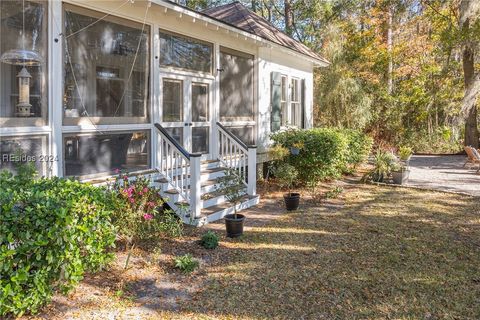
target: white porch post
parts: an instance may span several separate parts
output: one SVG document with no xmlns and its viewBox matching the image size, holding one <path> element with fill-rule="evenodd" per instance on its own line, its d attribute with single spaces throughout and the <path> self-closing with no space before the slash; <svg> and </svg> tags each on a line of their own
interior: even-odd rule
<svg viewBox="0 0 480 320">
<path fill-rule="evenodd" d="M 256 166 L 257 162 L 257 147 L 255 146 L 249 146 L 248 149 L 248 179 L 247 192 L 249 196 L 255 196 L 256 194 L 256 185 L 257 181 L 256 174 L 257 170 Z"/>
<path fill-rule="evenodd" d="M 59 35 L 63 32 L 61 28 L 63 20 L 62 15 L 62 1 L 53 1 L 49 3 L 49 25 L 50 29 L 49 34 L 48 45 L 48 64 L 49 72 L 48 77 L 49 99 L 49 120 L 52 131 L 50 144 L 51 148 L 51 153 L 57 161 L 53 163 L 51 175 L 58 176 L 62 177 L 64 173 L 63 166 L 63 147 L 62 130 L 63 108 L 63 62 L 63 46 L 66 39 Z"/>
<path fill-rule="evenodd" d="M 200 217 L 202 205 L 201 200 L 201 154 L 190 154 L 190 203 L 191 213 L 195 219 Z"/>
</svg>

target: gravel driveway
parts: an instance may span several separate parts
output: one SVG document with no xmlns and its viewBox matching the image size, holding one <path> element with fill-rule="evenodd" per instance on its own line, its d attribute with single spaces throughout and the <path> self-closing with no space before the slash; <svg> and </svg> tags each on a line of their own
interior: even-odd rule
<svg viewBox="0 0 480 320">
<path fill-rule="evenodd" d="M 440 156 L 413 156 L 410 162 L 411 171 L 409 180 L 407 185 L 440 190 L 457 192 L 469 194 L 475 196 L 480 196 L 480 174 L 476 172 L 477 167 L 469 165 L 463 167 L 467 156 L 459 155 L 442 155 Z"/>
</svg>

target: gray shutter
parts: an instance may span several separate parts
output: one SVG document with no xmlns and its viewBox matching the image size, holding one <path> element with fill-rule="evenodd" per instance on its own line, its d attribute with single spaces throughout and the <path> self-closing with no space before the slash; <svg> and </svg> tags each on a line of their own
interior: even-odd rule
<svg viewBox="0 0 480 320">
<path fill-rule="evenodd" d="M 301 114 L 302 128 L 306 128 L 307 126 L 306 121 L 307 121 L 306 117 L 305 102 L 306 92 L 305 79 L 302 79 L 301 82 Z"/>
<path fill-rule="evenodd" d="M 281 81 L 282 77 L 280 72 L 271 72 L 271 132 L 274 132 L 280 129 L 281 123 Z"/>
</svg>

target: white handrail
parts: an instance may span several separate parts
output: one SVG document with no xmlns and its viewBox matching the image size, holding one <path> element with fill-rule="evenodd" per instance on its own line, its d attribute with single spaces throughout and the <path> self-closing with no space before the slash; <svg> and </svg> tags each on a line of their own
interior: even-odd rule
<svg viewBox="0 0 480 320">
<path fill-rule="evenodd" d="M 219 139 L 218 150 L 218 158 L 222 165 L 228 168 L 235 170 L 247 188 L 247 193 L 253 197 L 256 193 L 256 146 L 248 146 L 232 133 L 229 131 L 219 123 L 217 123 L 218 139 Z"/>
<path fill-rule="evenodd" d="M 160 124 L 156 123 L 155 126 L 157 128 L 159 148 L 158 149 L 159 155 L 157 168 L 160 172 L 168 181 L 169 187 L 173 187 L 184 200 L 189 204 L 191 212 L 195 218 L 200 217 L 201 205 L 201 167 L 201 154 L 190 154 L 180 145 L 170 135 Z"/>
<path fill-rule="evenodd" d="M 158 169 L 169 181 L 172 187 L 188 202 L 190 201 L 190 185 L 189 180 L 191 168 L 190 165 L 190 159 L 177 149 L 175 145 L 160 131 L 159 134 L 159 155 L 160 153 Z"/>
</svg>

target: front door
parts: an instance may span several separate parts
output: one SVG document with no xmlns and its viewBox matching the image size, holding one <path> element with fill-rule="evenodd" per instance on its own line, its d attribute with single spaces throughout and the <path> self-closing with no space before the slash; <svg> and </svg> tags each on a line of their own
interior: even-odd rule
<svg viewBox="0 0 480 320">
<path fill-rule="evenodd" d="M 213 118 L 212 115 L 212 84 L 210 80 L 175 75 L 170 77 L 162 77 L 162 124 L 172 136 L 175 139 L 190 153 L 202 153 L 202 159 L 211 159 L 211 131 Z"/>
</svg>

